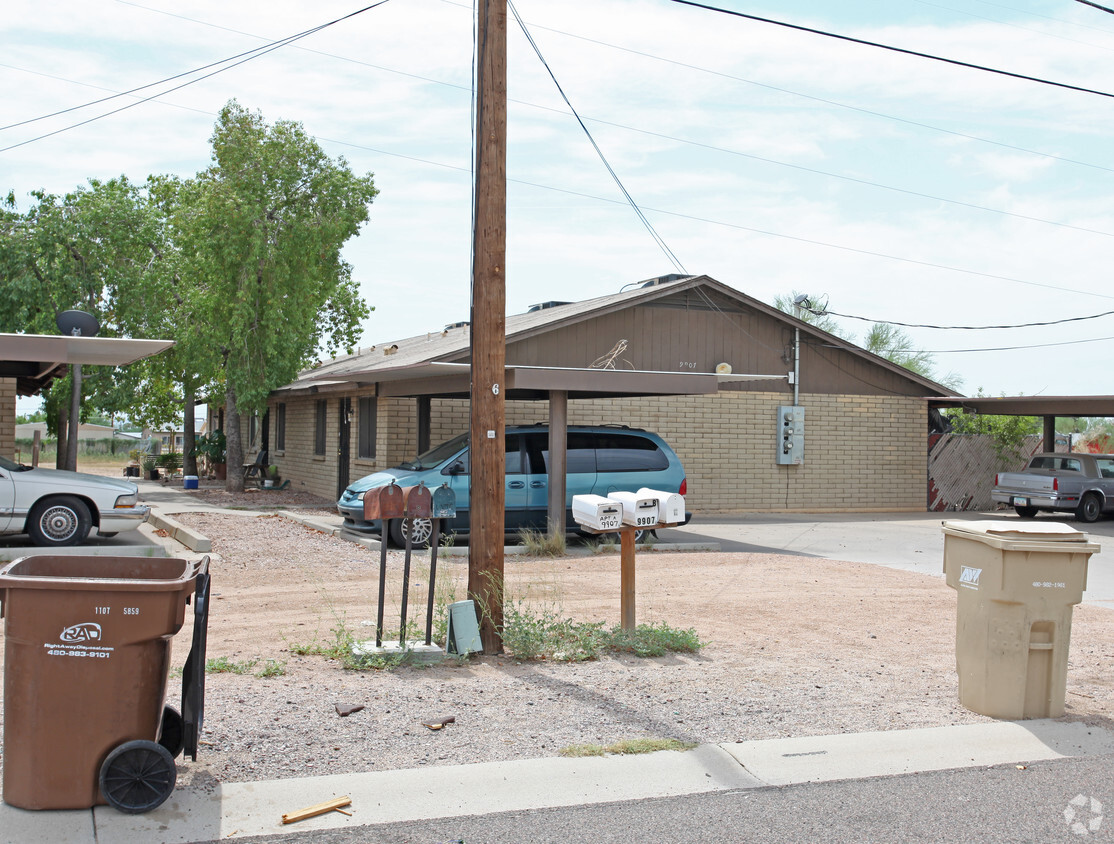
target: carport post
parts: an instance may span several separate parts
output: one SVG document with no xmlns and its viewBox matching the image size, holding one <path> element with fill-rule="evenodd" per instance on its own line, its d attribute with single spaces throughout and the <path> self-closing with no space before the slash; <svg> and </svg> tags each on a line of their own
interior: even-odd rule
<svg viewBox="0 0 1114 844">
<path fill-rule="evenodd" d="M 568 395 L 567 391 L 553 390 L 549 392 L 549 449 L 547 515 L 547 527 L 549 536 L 555 537 L 563 534 L 565 528 L 567 455 L 567 411 Z"/>
<path fill-rule="evenodd" d="M 1055 425 L 1056 417 L 1047 415 L 1043 417 L 1043 450 L 1046 452 L 1053 452 L 1056 450 L 1055 435 Z"/>
</svg>

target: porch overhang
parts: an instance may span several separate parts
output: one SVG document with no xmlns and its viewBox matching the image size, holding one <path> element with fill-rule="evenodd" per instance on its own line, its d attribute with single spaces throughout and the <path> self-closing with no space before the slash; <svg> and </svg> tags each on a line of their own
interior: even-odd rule
<svg viewBox="0 0 1114 844">
<path fill-rule="evenodd" d="M 54 378 L 62 376 L 69 365 L 80 364 L 122 366 L 159 353 L 174 345 L 174 341 L 163 340 L 1 333 L 0 338 L 0 377 L 15 378 L 17 382 L 17 392 L 21 395 L 34 395 L 49 385 Z"/>
</svg>

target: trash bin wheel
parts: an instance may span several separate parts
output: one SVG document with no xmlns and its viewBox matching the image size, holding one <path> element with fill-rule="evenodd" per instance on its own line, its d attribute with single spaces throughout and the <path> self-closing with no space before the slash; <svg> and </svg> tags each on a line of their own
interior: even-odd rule
<svg viewBox="0 0 1114 844">
<path fill-rule="evenodd" d="M 170 706 L 165 706 L 162 718 L 160 738 L 158 743 L 168 750 L 173 758 L 177 758 L 183 750 L 185 741 L 185 726 L 183 717 L 176 709 Z"/>
<path fill-rule="evenodd" d="M 128 814 L 137 814 L 149 811 L 161 805 L 171 794 L 176 782 L 176 767 L 170 752 L 160 744 L 145 740 L 134 740 L 113 748 L 101 766 L 99 777 L 100 790 L 106 801 L 119 811 Z"/>
</svg>

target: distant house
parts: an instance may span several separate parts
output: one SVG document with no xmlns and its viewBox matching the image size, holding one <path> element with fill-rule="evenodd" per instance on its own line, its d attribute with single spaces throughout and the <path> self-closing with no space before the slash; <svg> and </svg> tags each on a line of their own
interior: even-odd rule
<svg viewBox="0 0 1114 844">
<path fill-rule="evenodd" d="M 641 427 L 660 433 L 679 453 L 688 475 L 688 503 L 693 511 L 862 510 L 925 510 L 930 397 L 956 397 L 957 393 L 705 276 L 666 276 L 621 292 L 582 302 L 548 302 L 506 319 L 506 423 L 523 424 L 548 421 L 550 400 L 567 403 L 567 424 L 614 424 Z M 389 341 L 322 364 L 273 394 L 254 440 L 299 488 L 333 498 L 354 478 L 394 465 L 469 428 L 470 333 L 468 323 L 457 323 L 408 339 Z M 804 419 L 801 461 L 795 465 L 780 461 L 779 408 L 794 405 L 794 393 Z M 797 348 L 799 383 L 791 384 Z"/>
<path fill-rule="evenodd" d="M 118 439 L 137 440 L 141 437 L 138 432 L 126 432 L 120 431 L 110 426 L 82 423 L 79 427 L 78 436 L 79 440 L 87 440 L 110 439 L 114 437 Z M 48 436 L 46 422 L 37 422 L 35 423 L 24 423 L 15 425 L 15 436 L 17 440 L 32 439 L 37 431 L 44 441 Z"/>
</svg>

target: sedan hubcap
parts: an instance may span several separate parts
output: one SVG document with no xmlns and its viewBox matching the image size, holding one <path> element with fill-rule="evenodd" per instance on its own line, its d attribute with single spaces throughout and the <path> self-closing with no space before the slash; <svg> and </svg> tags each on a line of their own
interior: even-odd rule
<svg viewBox="0 0 1114 844">
<path fill-rule="evenodd" d="M 78 525 L 78 519 L 73 510 L 63 507 L 53 507 L 46 512 L 42 518 L 40 523 L 43 533 L 55 541 L 63 541 L 69 538 L 76 532 Z"/>
</svg>

